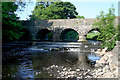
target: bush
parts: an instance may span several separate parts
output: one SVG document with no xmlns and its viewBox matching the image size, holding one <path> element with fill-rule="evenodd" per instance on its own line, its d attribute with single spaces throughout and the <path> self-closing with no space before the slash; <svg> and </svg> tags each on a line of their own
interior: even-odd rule
<svg viewBox="0 0 120 80">
<path fill-rule="evenodd" d="M 112 50 L 114 48 L 116 40 L 117 40 L 118 31 L 116 27 L 114 26 L 114 22 L 116 17 L 114 13 L 115 9 L 112 7 L 111 9 L 110 7 L 108 14 L 104 14 L 103 10 L 98 17 L 97 16 L 98 22 L 94 23 L 93 26 L 98 26 L 98 27 L 100 31 L 101 35 L 99 35 L 97 39 L 102 41 L 101 45 L 102 47 L 103 48 L 108 47 L 108 50 Z"/>
</svg>

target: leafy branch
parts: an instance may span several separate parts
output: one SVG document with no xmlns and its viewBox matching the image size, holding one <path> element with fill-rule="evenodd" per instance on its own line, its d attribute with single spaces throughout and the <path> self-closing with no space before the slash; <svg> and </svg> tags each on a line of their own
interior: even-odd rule
<svg viewBox="0 0 120 80">
<path fill-rule="evenodd" d="M 101 40 L 103 42 L 101 44 L 102 48 L 108 47 L 108 50 L 112 50 L 116 44 L 115 43 L 117 39 L 118 34 L 118 30 L 117 29 L 115 25 L 114 27 L 115 23 L 114 24 L 115 20 L 116 17 L 114 13 L 115 11 L 116 10 L 112 7 L 113 8 L 110 8 L 108 13 L 106 14 L 104 14 L 103 10 L 98 17 L 97 16 L 98 22 L 94 23 L 93 26 L 98 26 L 99 30 L 101 34 L 101 35 L 98 36 L 97 40 Z"/>
</svg>

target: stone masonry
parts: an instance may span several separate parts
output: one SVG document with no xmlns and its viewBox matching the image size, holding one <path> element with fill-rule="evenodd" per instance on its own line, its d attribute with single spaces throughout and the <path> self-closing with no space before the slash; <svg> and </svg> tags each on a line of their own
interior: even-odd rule
<svg viewBox="0 0 120 80">
<path fill-rule="evenodd" d="M 61 32 L 65 30 L 66 29 L 72 29 L 76 31 L 79 35 L 79 41 L 85 41 L 86 39 L 85 35 L 91 30 L 95 28 L 98 28 L 96 27 L 93 28 L 92 24 L 96 22 L 97 21 L 99 20 L 95 19 L 54 19 L 52 20 L 40 20 L 28 21 L 24 21 L 23 26 L 27 27 L 25 28 L 27 29 L 31 32 L 32 40 L 37 40 L 37 36 L 36 38 L 38 32 L 43 29 L 47 29 L 51 31 L 53 35 L 53 41 L 61 41 L 60 38 L 60 36 Z M 118 20 L 116 17 L 115 26 L 118 22 Z"/>
</svg>

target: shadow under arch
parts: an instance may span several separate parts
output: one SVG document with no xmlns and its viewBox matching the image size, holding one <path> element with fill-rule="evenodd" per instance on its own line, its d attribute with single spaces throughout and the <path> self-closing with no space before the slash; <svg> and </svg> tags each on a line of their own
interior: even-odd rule
<svg viewBox="0 0 120 80">
<path fill-rule="evenodd" d="M 78 32 L 73 29 L 69 28 L 64 30 L 63 30 L 60 35 L 60 37 L 61 41 L 70 42 L 77 42 L 79 40 L 79 36 Z"/>
<path fill-rule="evenodd" d="M 32 40 L 32 36 L 31 31 L 27 30 L 29 29 L 23 28 L 22 30 L 23 34 L 20 39 L 20 40 L 25 41 L 31 41 Z"/>
<path fill-rule="evenodd" d="M 93 40 L 97 41 L 98 35 L 101 35 L 99 28 L 94 28 L 90 30 L 89 30 L 85 36 L 86 36 L 86 40 Z"/>
<path fill-rule="evenodd" d="M 52 31 L 51 31 L 47 29 L 40 29 L 42 30 L 38 31 L 37 36 L 37 40 L 40 41 L 52 41 L 53 40 L 53 36 Z"/>
</svg>

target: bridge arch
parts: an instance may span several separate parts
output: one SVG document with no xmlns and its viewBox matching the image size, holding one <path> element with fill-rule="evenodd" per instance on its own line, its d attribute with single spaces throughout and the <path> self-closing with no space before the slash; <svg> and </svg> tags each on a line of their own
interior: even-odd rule
<svg viewBox="0 0 120 80">
<path fill-rule="evenodd" d="M 71 28 L 69 28 L 62 30 L 62 32 L 60 34 L 60 40 L 63 41 L 78 41 L 79 39 L 79 33 L 75 30 Z"/>
<path fill-rule="evenodd" d="M 32 35 L 30 30 L 25 28 L 23 28 L 22 31 L 24 32 L 20 39 L 24 41 L 28 41 L 32 39 Z"/>
<path fill-rule="evenodd" d="M 37 32 L 37 37 L 36 35 L 37 39 L 37 40 L 42 41 L 52 41 L 53 39 L 53 32 L 51 30 L 47 29 L 42 29 Z"/>
<path fill-rule="evenodd" d="M 100 31 L 99 28 L 93 28 L 89 30 L 88 30 L 85 35 L 86 36 L 86 40 L 92 39 L 93 40 L 97 40 L 98 35 L 100 35 Z M 90 35 L 90 36 L 89 37 L 89 35 Z"/>
</svg>

